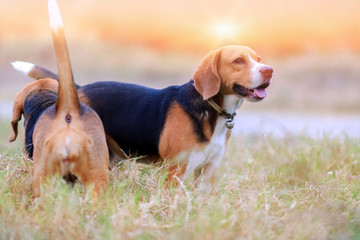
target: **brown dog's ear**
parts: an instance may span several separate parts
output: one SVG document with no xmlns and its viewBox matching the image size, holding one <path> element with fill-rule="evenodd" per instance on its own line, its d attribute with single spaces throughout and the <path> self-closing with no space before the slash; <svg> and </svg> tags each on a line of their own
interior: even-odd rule
<svg viewBox="0 0 360 240">
<path fill-rule="evenodd" d="M 202 60 L 198 68 L 194 74 L 193 77 L 195 83 L 195 87 L 198 92 L 202 95 L 204 100 L 208 99 L 214 96 L 219 92 L 220 88 L 221 82 L 220 78 L 218 74 L 218 62 L 220 58 L 221 54 L 221 49 L 217 49 L 219 50 L 212 51 L 204 58 Z"/>
<path fill-rule="evenodd" d="M 9 137 L 9 142 L 12 142 L 17 139 L 16 138 L 18 133 L 18 123 L 21 119 L 21 117 L 23 113 L 23 100 L 20 95 L 17 95 L 13 108 L 13 113 L 11 122 L 12 130 L 11 134 Z"/>
</svg>

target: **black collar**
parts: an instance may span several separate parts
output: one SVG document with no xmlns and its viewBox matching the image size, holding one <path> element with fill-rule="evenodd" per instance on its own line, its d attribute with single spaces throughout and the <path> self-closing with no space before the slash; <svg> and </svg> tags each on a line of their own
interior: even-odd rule
<svg viewBox="0 0 360 240">
<path fill-rule="evenodd" d="M 234 122 L 233 120 L 235 115 L 236 115 L 236 112 L 231 113 L 231 114 L 227 112 L 221 107 L 212 99 L 211 98 L 207 100 L 206 100 L 219 114 L 219 116 L 225 117 L 226 120 L 225 125 L 228 129 L 232 129 L 233 128 L 235 123 Z"/>
</svg>

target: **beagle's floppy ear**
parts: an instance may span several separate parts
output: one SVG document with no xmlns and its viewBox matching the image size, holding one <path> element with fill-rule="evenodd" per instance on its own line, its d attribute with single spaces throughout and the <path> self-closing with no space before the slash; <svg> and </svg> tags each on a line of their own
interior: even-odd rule
<svg viewBox="0 0 360 240">
<path fill-rule="evenodd" d="M 218 74 L 218 62 L 220 58 L 221 54 L 221 49 L 217 49 L 219 50 L 212 51 L 205 57 L 202 60 L 198 68 L 194 74 L 193 77 L 195 83 L 195 87 L 198 92 L 202 95 L 204 100 L 208 99 L 214 96 L 219 92 L 220 88 L 221 82 L 220 78 Z"/>
<path fill-rule="evenodd" d="M 24 101 L 23 97 L 21 93 L 18 93 L 16 97 L 15 102 L 13 108 L 13 113 L 11 122 L 12 130 L 11 134 L 9 137 L 9 142 L 13 142 L 16 138 L 18 133 L 18 123 L 21 119 L 21 117 L 24 111 L 23 109 L 23 105 Z"/>
</svg>

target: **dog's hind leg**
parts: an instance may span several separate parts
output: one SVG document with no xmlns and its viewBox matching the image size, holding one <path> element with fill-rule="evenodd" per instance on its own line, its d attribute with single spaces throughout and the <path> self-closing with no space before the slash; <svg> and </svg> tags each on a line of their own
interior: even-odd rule
<svg viewBox="0 0 360 240">
<path fill-rule="evenodd" d="M 33 189 L 33 196 L 34 198 L 38 198 L 40 195 L 40 187 L 44 179 L 44 174 L 42 170 L 44 169 L 40 169 L 36 168 L 35 170 L 34 168 L 34 172 Z"/>
<path fill-rule="evenodd" d="M 101 194 L 106 193 L 108 185 L 108 181 L 109 169 L 105 167 L 107 166 L 101 166 L 103 167 L 96 166 L 96 168 L 92 169 L 88 169 L 88 171 L 82 171 L 77 174 L 75 172 L 75 174 L 81 181 L 85 186 L 87 189 L 91 189 L 93 192 L 93 197 L 96 202 L 98 198 Z"/>
</svg>

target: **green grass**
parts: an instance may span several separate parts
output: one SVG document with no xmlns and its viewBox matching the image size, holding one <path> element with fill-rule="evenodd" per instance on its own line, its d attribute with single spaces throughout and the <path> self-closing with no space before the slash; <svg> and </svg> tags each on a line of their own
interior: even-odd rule
<svg viewBox="0 0 360 240">
<path fill-rule="evenodd" d="M 139 164 L 132 161 L 126 161 L 114 167 L 111 172 L 108 192 L 97 204 L 91 203 L 91 198 L 80 184 L 76 184 L 74 189 L 58 178 L 51 179 L 42 187 L 42 196 L 34 201 L 32 197 L 32 169 L 31 162 L 26 161 L 17 149 L 2 155 L 0 163 L 0 236 L 5 239 L 204 239 L 360 239 L 360 139 L 339 139 L 326 138 L 320 139 L 313 139 L 303 136 L 290 136 L 284 139 L 277 139 L 270 136 L 238 136 L 231 139 L 225 156 L 218 170 L 213 192 L 207 196 L 200 195 L 192 186 L 191 179 L 187 180 L 184 188 L 174 188 L 169 190 L 164 187 L 164 177 L 167 173 L 163 168 Z"/>
</svg>

